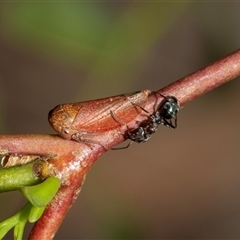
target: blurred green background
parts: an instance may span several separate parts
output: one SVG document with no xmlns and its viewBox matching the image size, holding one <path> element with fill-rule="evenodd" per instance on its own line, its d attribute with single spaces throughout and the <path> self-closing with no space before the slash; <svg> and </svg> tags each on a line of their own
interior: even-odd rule
<svg viewBox="0 0 240 240">
<path fill-rule="evenodd" d="M 240 4 L 236 2 L 207 3 L 193 2 L 174 2 L 170 3 L 154 2 L 27 2 L 0 2 L 0 129 L 2 134 L 53 133 L 47 121 L 48 111 L 58 104 L 100 98 L 144 89 L 157 90 L 174 81 L 197 70 L 238 49 L 240 41 Z M 80 195 L 66 217 L 55 239 L 167 239 L 240 238 L 240 183 L 239 90 L 240 84 L 239 78 L 207 94 L 185 106 L 178 115 L 178 129 L 174 130 L 160 126 L 158 132 L 145 144 L 132 144 L 129 149 L 120 151 L 110 151 L 101 157 L 90 170 Z M 1 193 L 0 200 L 0 221 L 6 218 L 20 209 L 25 201 L 19 192 Z M 32 226 L 30 224 L 26 232 L 26 238 Z"/>
</svg>

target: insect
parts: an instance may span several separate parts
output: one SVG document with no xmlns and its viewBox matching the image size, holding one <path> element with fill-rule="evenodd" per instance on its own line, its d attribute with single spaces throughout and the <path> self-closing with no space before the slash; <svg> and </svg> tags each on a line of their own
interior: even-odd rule
<svg viewBox="0 0 240 240">
<path fill-rule="evenodd" d="M 156 119 L 157 123 L 162 124 L 168 127 L 174 128 L 174 130 L 177 126 L 177 114 L 180 109 L 180 106 L 178 101 L 176 97 L 172 96 L 170 96 L 166 97 L 161 94 L 160 95 L 165 98 L 164 99 L 163 103 L 162 101 L 154 115 Z M 174 119 L 174 124 L 172 123 L 171 119 Z"/>
<path fill-rule="evenodd" d="M 104 143 L 99 142 L 98 138 L 101 133 L 119 128 L 119 123 L 114 120 L 111 115 L 111 111 L 113 111 L 117 118 L 122 119 L 127 124 L 132 121 L 140 114 L 132 104 L 133 102 L 142 108 L 146 105 L 148 98 L 151 93 L 150 89 L 142 91 L 126 94 L 105 98 L 101 99 L 70 104 L 62 104 L 57 106 L 49 112 L 48 120 L 50 124 L 57 133 L 66 139 L 73 140 L 80 142 L 98 143 L 104 147 Z"/>
<path fill-rule="evenodd" d="M 143 107 L 139 106 L 137 106 L 134 102 L 133 104 L 140 108 L 150 116 L 144 121 L 142 122 L 141 123 L 137 129 L 132 130 L 128 129 L 126 133 L 126 139 L 131 139 L 130 143 L 126 146 L 122 148 L 113 148 L 113 150 L 122 149 L 128 148 L 132 142 L 136 142 L 141 143 L 148 141 L 151 138 L 152 134 L 156 132 L 159 125 L 161 124 L 165 126 L 170 127 L 175 129 L 177 126 L 177 114 L 180 108 L 180 106 L 178 100 L 173 96 L 166 97 L 160 94 L 164 99 L 160 104 L 157 109 L 154 113 L 150 115 Z M 172 123 L 172 119 L 174 119 L 174 123 Z"/>
</svg>

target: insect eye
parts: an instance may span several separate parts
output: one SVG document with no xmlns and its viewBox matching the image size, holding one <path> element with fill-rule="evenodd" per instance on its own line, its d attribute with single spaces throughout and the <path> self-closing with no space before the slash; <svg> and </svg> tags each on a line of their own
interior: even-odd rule
<svg viewBox="0 0 240 240">
<path fill-rule="evenodd" d="M 62 129 L 62 134 L 65 136 L 69 135 L 70 131 L 67 129 Z"/>
</svg>

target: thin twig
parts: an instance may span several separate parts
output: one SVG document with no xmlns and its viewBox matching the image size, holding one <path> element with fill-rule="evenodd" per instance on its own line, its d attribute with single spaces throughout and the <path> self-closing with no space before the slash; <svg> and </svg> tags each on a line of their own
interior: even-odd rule
<svg viewBox="0 0 240 240">
<path fill-rule="evenodd" d="M 84 181 L 85 175 L 91 166 L 106 149 L 97 144 L 87 145 L 81 142 L 79 143 L 73 141 L 65 140 L 58 136 L 48 135 L 17 135 L 13 136 L 0 136 L 0 153 L 5 151 L 18 154 L 35 154 L 53 156 L 48 162 L 54 167 L 56 176 L 60 178 L 62 183 L 60 190 L 46 209 L 43 215 L 33 228 L 29 238 L 30 240 L 47 239 L 52 239 L 63 221 L 64 217 L 76 198 Z M 211 90 L 231 80 L 240 75 L 240 49 L 224 58 L 176 82 L 158 91 L 165 96 L 175 96 L 179 101 L 181 106 Z M 125 126 L 119 126 L 119 128 L 99 135 L 99 140 L 107 143 L 107 147 L 111 148 L 115 145 L 120 143 L 125 140 L 123 134 L 126 130 Z M 156 105 L 163 99 L 159 94 L 152 94 L 149 98 L 145 108 L 149 113 L 153 113 Z M 139 114 L 138 118 L 129 123 L 129 128 L 137 128 L 136 122 L 142 122 L 146 117 Z"/>
</svg>

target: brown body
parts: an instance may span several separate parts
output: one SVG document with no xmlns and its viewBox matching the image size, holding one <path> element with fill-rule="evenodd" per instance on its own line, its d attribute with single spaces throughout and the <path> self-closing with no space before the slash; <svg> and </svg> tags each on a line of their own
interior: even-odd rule
<svg viewBox="0 0 240 240">
<path fill-rule="evenodd" d="M 63 138 L 68 139 L 73 139 L 77 141 L 92 140 L 94 141 L 93 137 L 97 134 L 105 132 L 118 128 L 121 124 L 112 117 L 111 111 L 116 119 L 121 119 L 126 125 L 133 120 L 142 112 L 131 103 L 133 103 L 143 108 L 147 102 L 148 98 L 151 93 L 152 92 L 148 90 L 144 90 L 144 91 L 110 97 L 101 99 L 77 103 L 69 104 L 62 104 L 57 106 L 49 112 L 49 121 L 54 130 L 60 134 Z"/>
</svg>

